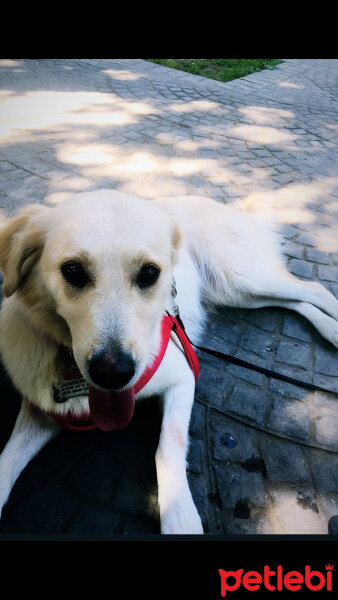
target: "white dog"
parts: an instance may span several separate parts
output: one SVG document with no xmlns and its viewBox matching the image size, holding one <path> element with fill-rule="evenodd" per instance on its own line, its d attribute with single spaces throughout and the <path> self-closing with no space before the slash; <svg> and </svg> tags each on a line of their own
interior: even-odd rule
<svg viewBox="0 0 338 600">
<path fill-rule="evenodd" d="M 207 303 L 245 308 L 276 306 L 293 309 L 310 320 L 324 337 L 338 348 L 338 301 L 320 284 L 300 281 L 286 271 L 273 235 L 253 216 L 205 198 L 193 197 L 166 198 L 150 201 L 114 191 L 102 190 L 79 195 L 67 203 L 50 208 L 38 205 L 26 207 L 0 231 L 0 266 L 4 276 L 3 293 L 5 297 L 0 314 L 0 349 L 3 362 L 15 386 L 22 393 L 22 406 L 12 434 L 0 458 L 0 512 L 15 482 L 27 463 L 63 428 L 84 419 L 104 430 L 124 427 L 132 418 L 135 392 L 138 400 L 154 393 L 163 399 L 163 419 L 156 461 L 162 534 L 203 534 L 201 520 L 193 502 L 186 475 L 186 459 L 189 421 L 194 397 L 195 374 L 179 339 L 173 331 L 161 363 L 147 384 L 138 392 L 137 384 L 163 348 L 163 316 L 174 313 L 176 302 L 190 339 L 197 344 L 204 322 L 204 307 Z M 173 294 L 173 278 L 176 282 L 177 298 Z M 74 376 L 68 374 L 75 368 L 81 372 Z"/>
</svg>

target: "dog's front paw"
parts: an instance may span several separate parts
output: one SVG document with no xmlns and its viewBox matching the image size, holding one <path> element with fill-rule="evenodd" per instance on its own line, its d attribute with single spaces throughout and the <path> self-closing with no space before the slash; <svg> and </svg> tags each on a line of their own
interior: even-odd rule
<svg viewBox="0 0 338 600">
<path fill-rule="evenodd" d="M 204 534 L 201 520 L 196 508 L 191 498 L 189 500 L 186 498 L 178 498 L 172 502 L 168 508 L 161 515 L 161 534 Z"/>
</svg>

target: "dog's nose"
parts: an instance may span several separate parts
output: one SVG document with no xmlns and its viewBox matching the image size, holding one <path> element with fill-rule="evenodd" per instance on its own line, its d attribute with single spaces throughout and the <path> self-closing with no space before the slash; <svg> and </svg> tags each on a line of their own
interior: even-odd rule
<svg viewBox="0 0 338 600">
<path fill-rule="evenodd" d="M 108 352 L 100 352 L 93 355 L 89 362 L 89 374 L 94 384 L 108 390 L 118 389 L 126 385 L 132 378 L 135 373 L 135 363 L 130 354 L 123 352 L 116 354 Z"/>
</svg>

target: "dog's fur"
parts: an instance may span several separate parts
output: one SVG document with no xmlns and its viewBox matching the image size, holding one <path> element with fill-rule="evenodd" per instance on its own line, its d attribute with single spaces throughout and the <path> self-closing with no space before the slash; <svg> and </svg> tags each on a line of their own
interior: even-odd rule
<svg viewBox="0 0 338 600">
<path fill-rule="evenodd" d="M 51 387 L 62 372 L 64 347 L 72 348 L 75 359 L 84 377 L 92 385 L 88 364 L 92 353 L 105 346 L 118 345 L 133 356 L 137 370 L 126 388 L 134 384 L 158 350 L 161 319 L 164 311 L 173 309 L 171 289 L 174 275 L 178 292 L 176 301 L 189 336 L 197 344 L 204 322 L 204 306 L 210 304 L 246 308 L 275 306 L 293 309 L 310 320 L 324 337 L 338 348 L 338 300 L 318 283 L 300 281 L 286 270 L 273 234 L 253 216 L 205 198 L 190 196 L 149 201 L 109 190 L 103 190 L 79 195 L 67 203 L 51 208 L 39 205 L 27 207 L 5 225 L 0 234 L 0 266 L 4 276 L 3 293 L 5 297 L 0 314 L 0 349 L 3 362 L 14 384 L 22 395 L 22 406 L 11 437 L 0 458 L 0 512 L 25 465 L 62 429 L 46 412 L 72 411 L 78 415 L 88 412 L 88 398 L 84 396 L 71 399 L 64 404 L 55 404 Z M 201 521 L 192 499 L 186 475 L 186 457 L 189 421 L 194 395 L 194 378 L 177 339 L 173 335 L 161 366 L 136 399 L 157 393 L 163 399 L 163 419 L 156 460 L 162 533 L 203 533 Z M 92 275 L 92 283 L 81 290 L 74 289 L 63 278 L 59 267 L 67 260 L 77 258 Z M 162 271 L 155 285 L 143 290 L 135 284 L 136 274 L 144 263 L 156 264 Z"/>
</svg>

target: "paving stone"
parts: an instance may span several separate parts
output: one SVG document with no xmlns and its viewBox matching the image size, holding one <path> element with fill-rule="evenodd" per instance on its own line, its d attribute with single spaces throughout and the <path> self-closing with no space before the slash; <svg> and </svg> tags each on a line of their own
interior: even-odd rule
<svg viewBox="0 0 338 600">
<path fill-rule="evenodd" d="M 206 417 L 206 410 L 204 406 L 200 404 L 195 400 L 192 410 L 189 431 L 190 435 L 196 438 L 203 439 L 205 431 Z"/>
<path fill-rule="evenodd" d="M 110 501 L 112 492 L 117 488 L 123 472 L 125 468 L 125 464 L 116 460 L 112 463 L 108 473 L 102 479 L 102 471 L 110 460 L 109 454 L 105 452 L 100 453 L 96 452 L 69 474 L 68 481 L 69 485 L 73 487 L 79 492 L 87 497 L 94 504 L 105 504 Z"/>
<path fill-rule="evenodd" d="M 259 309 L 245 312 L 245 320 L 254 325 L 265 331 L 274 332 L 278 330 L 280 319 L 280 315 L 277 311 L 267 308 Z"/>
<path fill-rule="evenodd" d="M 303 246 L 301 244 L 291 243 L 293 242 L 290 242 L 283 244 L 282 249 L 283 253 L 291 257 L 301 259 L 303 258 L 304 250 Z"/>
<path fill-rule="evenodd" d="M 306 250 L 306 255 L 309 260 L 315 262 L 325 264 L 329 264 L 330 261 L 329 254 L 327 253 L 314 248 L 307 247 Z"/>
<path fill-rule="evenodd" d="M 201 369 L 199 378 L 196 387 L 195 397 L 202 402 L 207 402 L 209 406 L 219 407 L 221 410 L 225 405 L 225 399 L 231 392 L 236 382 L 235 378 L 227 375 L 219 369 L 215 368 L 209 360 L 207 361 L 203 358 L 200 362 Z M 215 361 L 218 359 L 212 359 Z"/>
<path fill-rule="evenodd" d="M 284 482 L 295 483 L 308 481 L 310 476 L 304 455 L 298 445 L 278 439 L 261 444 L 261 448 L 262 456 L 265 462 L 267 473 L 267 478 L 274 482 Z"/>
<path fill-rule="evenodd" d="M 48 534 L 59 533 L 63 533 L 68 522 L 81 506 L 81 496 L 64 487 L 63 483 L 59 481 L 50 482 L 46 485 L 40 486 L 20 503 L 16 506 L 15 513 L 15 525 L 12 531 L 15 533 L 36 534 L 42 531 Z"/>
<path fill-rule="evenodd" d="M 322 347 L 317 347 L 315 350 L 315 364 L 314 368 L 316 372 L 326 375 L 333 376 L 338 376 L 338 351 L 332 347 L 328 348 Z"/>
<path fill-rule="evenodd" d="M 276 393 L 288 399 L 293 399 L 297 400 L 306 401 L 308 396 L 308 392 L 301 386 L 296 385 L 272 378 L 271 377 L 270 384 L 270 388 L 273 393 Z"/>
<path fill-rule="evenodd" d="M 315 372 L 313 375 L 313 383 L 324 388 L 328 390 L 332 390 L 333 392 L 337 394 L 338 392 L 338 381 L 337 377 L 333 377 L 325 375 L 319 374 Z"/>
<path fill-rule="evenodd" d="M 308 233 L 303 232 L 305 233 L 300 233 L 298 237 L 297 238 L 297 242 L 300 243 L 305 244 L 303 245 L 315 246 L 315 240 L 313 235 Z"/>
<path fill-rule="evenodd" d="M 289 270 L 295 275 L 309 279 L 313 279 L 313 264 L 301 260 L 293 259 L 292 259 L 289 264 Z M 299 241 L 299 238 L 296 240 Z"/>
<path fill-rule="evenodd" d="M 265 393 L 257 393 L 257 390 L 248 385 L 246 387 L 243 383 L 238 383 L 235 387 L 226 404 L 226 409 L 231 413 L 243 416 L 246 419 L 248 419 L 259 425 L 263 425 L 265 417 L 267 401 L 267 397 Z"/>
<path fill-rule="evenodd" d="M 144 515 L 130 514 L 125 514 L 123 524 L 120 533 L 125 536 L 128 535 L 134 536 L 135 535 L 144 535 L 145 530 L 150 534 L 160 534 L 160 525 L 159 518 L 151 518 Z"/>
<path fill-rule="evenodd" d="M 255 430 L 226 417 L 215 413 L 212 422 L 213 433 L 212 437 L 213 441 L 213 455 L 216 460 L 225 461 L 229 460 L 237 462 L 243 462 L 258 454 L 256 434 Z M 230 435 L 235 440 L 228 448 L 225 442 L 226 436 Z"/>
<path fill-rule="evenodd" d="M 327 452 L 318 450 L 319 451 L 313 451 L 309 457 L 309 462 L 312 473 L 312 476 L 317 489 L 322 493 L 327 494 L 331 493 L 336 494 L 338 489 L 338 455 Z"/>
<path fill-rule="evenodd" d="M 267 420 L 267 428 L 270 430 L 280 432 L 286 436 L 306 441 L 310 441 L 311 436 L 310 427 L 309 408 L 302 403 L 276 398 L 273 401 L 272 408 Z M 304 394 L 306 394 L 306 390 L 304 390 Z"/>
<path fill-rule="evenodd" d="M 288 239 L 292 239 L 296 237 L 297 236 L 298 238 L 299 231 L 296 227 L 289 225 L 283 225 L 281 228 L 282 233 L 284 238 Z"/>
<path fill-rule="evenodd" d="M 4 173 L 16 170 L 16 165 L 8 161 L 0 160 L 0 173 Z"/>
<path fill-rule="evenodd" d="M 338 267 L 323 266 L 321 265 L 319 266 L 318 267 L 318 273 L 319 279 L 323 279 L 329 281 L 337 282 L 338 280 Z"/>
<path fill-rule="evenodd" d="M 307 342 L 310 342 L 312 338 L 312 331 L 311 326 L 307 320 L 299 315 L 295 315 L 290 312 L 286 312 L 283 318 L 283 322 L 282 333 L 286 336 Z"/>
<path fill-rule="evenodd" d="M 279 345 L 275 356 L 277 362 L 287 363 L 293 366 L 300 367 L 304 369 L 308 369 L 310 364 L 311 349 L 310 345 L 299 342 L 291 342 L 282 340 Z"/>
<path fill-rule="evenodd" d="M 266 501 L 266 495 L 264 487 L 262 475 L 255 473 L 250 473 L 240 468 L 227 466 L 223 467 L 216 465 L 215 470 L 222 509 L 234 509 L 239 502 L 245 503 L 249 507 L 259 507 L 264 505 Z"/>
<path fill-rule="evenodd" d="M 316 422 L 315 440 L 319 447 L 328 449 L 334 451 L 338 452 L 338 438 L 337 434 L 338 428 L 338 416 L 335 411 L 332 411 L 322 414 L 317 417 Z"/>
<path fill-rule="evenodd" d="M 240 518 L 236 518 L 232 517 L 224 520 L 222 532 L 226 535 L 253 535 L 251 534 L 266 535 L 273 534 L 274 528 L 270 521 L 269 517 L 265 513 L 263 517 L 253 517 L 252 515 L 247 519 Z"/>
<path fill-rule="evenodd" d="M 149 493 L 149 489 L 148 482 L 142 480 L 142 475 L 134 472 L 132 476 L 123 478 L 116 492 L 116 496 L 113 505 L 114 510 L 119 511 L 125 511 L 129 513 L 144 515 L 148 517 L 152 517 L 154 513 L 157 501 L 157 490 L 154 486 Z"/>
<path fill-rule="evenodd" d="M 265 380 L 265 376 L 262 374 L 234 364 L 230 364 L 227 370 L 228 373 L 233 375 L 237 378 L 242 379 L 256 386 L 262 386 Z M 251 356 L 245 356 L 244 358 L 242 354 L 241 359 L 250 361 Z M 253 365 L 255 360 L 253 359 Z"/>
<path fill-rule="evenodd" d="M 244 332 L 239 342 L 239 346 L 244 349 L 256 353 L 260 356 L 266 358 L 270 352 L 275 350 L 274 339 L 272 336 L 267 336 L 266 332 L 262 332 L 255 329 L 251 329 L 247 328 Z"/>
<path fill-rule="evenodd" d="M 291 488 L 287 489 L 277 489 L 271 491 L 273 505 L 269 512 L 270 519 L 273 524 L 274 530 L 279 535 L 295 534 L 302 535 L 306 534 L 310 532 L 314 535 L 327 535 L 327 521 L 324 515 L 310 508 L 304 510 L 304 505 L 299 501 L 300 497 L 297 491 Z"/>
<path fill-rule="evenodd" d="M 82 505 L 73 515 L 71 520 L 65 527 L 63 533 L 72 534 L 106 534 L 109 527 L 109 534 L 118 534 L 122 533 L 123 519 L 121 513 L 104 508 L 99 508 L 92 505 Z"/>
<path fill-rule="evenodd" d="M 338 282 L 337 284 L 333 283 L 332 283 L 330 287 L 331 288 L 330 290 L 337 299 L 338 297 Z"/>
<path fill-rule="evenodd" d="M 328 526 L 329 531 L 327 532 L 331 535 L 338 535 L 338 515 L 335 515 L 330 518 L 330 520 Z"/>
<path fill-rule="evenodd" d="M 291 174 L 277 174 L 279 175 L 274 175 L 273 178 L 274 181 L 281 186 L 283 186 L 291 182 L 293 178 Z"/>
<path fill-rule="evenodd" d="M 189 449 L 187 457 L 187 469 L 193 473 L 198 473 L 196 474 L 202 473 L 203 469 L 203 449 L 202 442 L 196 440 L 192 440 L 189 445 Z"/>
<path fill-rule="evenodd" d="M 312 509 L 315 513 L 319 513 L 318 503 L 319 503 L 313 488 L 309 488 L 305 485 L 305 489 L 297 489 L 297 503 L 306 509 Z"/>
</svg>

